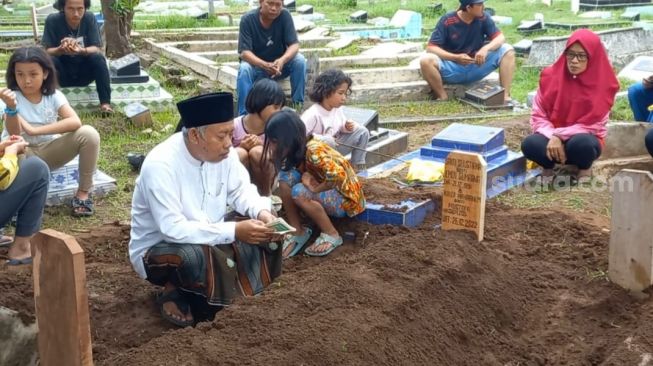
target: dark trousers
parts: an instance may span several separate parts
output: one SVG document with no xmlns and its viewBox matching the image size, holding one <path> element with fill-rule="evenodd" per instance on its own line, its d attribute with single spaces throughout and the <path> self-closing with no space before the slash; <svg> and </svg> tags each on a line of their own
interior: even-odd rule
<svg viewBox="0 0 653 366">
<path fill-rule="evenodd" d="M 645 145 L 650 155 L 653 156 L 653 129 L 650 129 L 647 133 L 645 137 Z"/>
<path fill-rule="evenodd" d="M 76 58 L 81 58 L 81 61 L 71 62 L 67 56 L 56 56 L 52 57 L 54 63 L 57 70 L 59 85 L 62 87 L 77 87 L 88 86 L 91 82 L 95 82 L 100 104 L 111 103 L 111 93 L 109 72 L 106 61 L 103 55 L 96 53 L 88 56 L 76 56 Z"/>
<path fill-rule="evenodd" d="M 19 171 L 16 177 L 10 186 L 5 190 L 0 192 L 0 228 L 8 224 L 13 216 L 17 215 L 17 221 L 15 235 L 21 237 L 28 237 L 36 233 L 40 228 L 42 220 L 43 211 L 47 196 L 50 174 L 47 164 L 35 155 L 24 159 L 19 162 Z"/>
<path fill-rule="evenodd" d="M 581 169 L 589 169 L 594 161 L 601 155 L 601 146 L 597 137 L 593 135 L 584 133 L 575 135 L 563 143 L 567 160 L 564 164 L 574 165 Z M 522 142 L 521 149 L 526 158 L 537 163 L 537 164 L 546 169 L 552 169 L 557 162 L 549 159 L 546 154 L 546 149 L 549 139 L 542 135 L 536 133 L 525 138 Z"/>
</svg>

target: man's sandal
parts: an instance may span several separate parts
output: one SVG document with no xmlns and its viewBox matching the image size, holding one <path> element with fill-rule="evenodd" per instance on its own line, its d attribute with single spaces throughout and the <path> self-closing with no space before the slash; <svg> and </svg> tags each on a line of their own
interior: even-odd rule
<svg viewBox="0 0 653 366">
<path fill-rule="evenodd" d="M 329 254 L 339 246 L 343 244 L 343 240 L 341 236 L 334 237 L 324 233 L 321 233 L 319 237 L 315 241 L 314 243 L 305 250 L 305 253 L 310 256 L 325 256 Z M 325 251 L 319 252 L 313 250 L 323 244 L 328 244 L 329 248 Z"/>
<path fill-rule="evenodd" d="M 295 256 L 301 250 L 312 235 L 312 231 L 309 227 L 304 227 L 304 234 L 300 236 L 293 235 L 289 235 L 284 239 L 283 246 L 283 251 L 285 251 L 288 246 L 294 243 L 294 246 L 288 256 L 283 258 L 289 258 Z"/>
<path fill-rule="evenodd" d="M 176 289 L 166 293 L 162 293 L 157 297 L 156 302 L 160 309 L 161 316 L 166 320 L 177 326 L 183 327 L 194 326 L 194 320 L 184 320 L 178 319 L 174 317 L 165 310 L 163 305 L 168 302 L 173 302 L 184 316 L 184 317 L 188 314 L 190 310 L 190 306 L 188 302 L 184 300 L 182 294 Z"/>
<path fill-rule="evenodd" d="M 81 217 L 92 216 L 94 213 L 94 203 L 90 196 L 87 200 L 82 200 L 76 197 L 73 197 L 72 202 L 72 215 L 76 217 Z"/>
</svg>

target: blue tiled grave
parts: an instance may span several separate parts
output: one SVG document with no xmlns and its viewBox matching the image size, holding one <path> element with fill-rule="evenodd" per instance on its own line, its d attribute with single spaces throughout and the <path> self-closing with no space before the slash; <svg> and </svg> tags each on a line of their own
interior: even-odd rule
<svg viewBox="0 0 653 366">
<path fill-rule="evenodd" d="M 519 186 L 538 175 L 540 171 L 538 169 L 527 171 L 526 166 L 526 159 L 521 152 L 510 151 L 505 144 L 505 134 L 502 128 L 453 123 L 435 136 L 429 144 L 400 156 L 399 159 L 406 161 L 414 159 L 444 163 L 449 153 L 455 150 L 470 152 L 480 154 L 487 161 L 487 198 L 492 198 L 514 187 Z M 368 202 L 366 209 L 358 218 L 374 224 L 393 224 L 406 225 L 407 220 L 401 220 L 395 217 L 397 212 L 383 210 L 381 206 L 372 202 Z M 372 177 L 385 171 L 393 168 L 402 163 L 396 160 L 390 160 L 359 173 L 362 178 Z M 423 212 L 423 216 L 415 214 L 414 219 L 408 220 L 410 224 L 415 226 L 422 222 L 427 213 Z M 409 205 L 405 215 L 412 215 L 412 211 L 417 205 Z M 434 206 L 433 201 L 428 201 Z"/>
</svg>

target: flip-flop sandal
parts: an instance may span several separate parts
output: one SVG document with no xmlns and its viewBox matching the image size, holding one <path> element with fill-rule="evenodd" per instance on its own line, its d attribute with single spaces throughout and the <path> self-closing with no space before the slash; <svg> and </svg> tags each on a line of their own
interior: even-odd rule
<svg viewBox="0 0 653 366">
<path fill-rule="evenodd" d="M 90 196 L 87 200 L 82 200 L 76 197 L 72 198 L 72 215 L 76 217 L 81 217 L 92 216 L 94 213 L 94 203 Z"/>
<path fill-rule="evenodd" d="M 335 237 L 329 235 L 322 232 L 319 237 L 315 241 L 312 245 L 305 250 L 305 253 L 310 256 L 325 256 L 329 254 L 338 247 L 343 244 L 343 240 L 341 236 Z M 316 252 L 310 249 L 321 245 L 323 244 L 329 244 L 330 246 L 326 251 L 320 252 Z"/>
<path fill-rule="evenodd" d="M 33 258 L 31 257 L 26 257 L 28 258 L 20 259 L 9 259 L 6 261 L 6 265 L 9 266 L 16 266 L 32 264 L 33 262 Z"/>
<path fill-rule="evenodd" d="M 13 243 L 14 239 L 10 236 L 6 236 L 2 235 L 1 237 L 0 235 L 0 247 L 7 246 L 11 245 Z"/>
<path fill-rule="evenodd" d="M 163 305 L 168 302 L 172 302 L 176 305 L 180 312 L 184 314 L 188 314 L 190 309 L 190 305 L 183 298 L 182 294 L 178 290 L 174 290 L 165 294 L 161 293 L 156 299 L 156 303 L 159 305 L 160 309 L 161 316 L 166 320 L 177 326 L 182 327 L 194 326 L 194 320 L 182 320 L 175 318 L 166 312 Z"/>
<path fill-rule="evenodd" d="M 311 236 L 313 231 L 308 227 L 304 227 L 304 234 L 300 236 L 293 235 L 289 236 L 284 240 L 283 245 L 284 252 L 287 246 L 294 242 L 295 244 L 292 250 L 286 258 L 292 257 L 299 253 Z"/>
</svg>

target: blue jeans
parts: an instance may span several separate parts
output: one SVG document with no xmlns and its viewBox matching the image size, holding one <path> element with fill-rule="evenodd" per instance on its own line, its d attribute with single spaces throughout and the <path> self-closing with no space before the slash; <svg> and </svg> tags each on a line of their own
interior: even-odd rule
<svg viewBox="0 0 653 366">
<path fill-rule="evenodd" d="M 628 99 L 636 121 L 653 122 L 653 113 L 648 110 L 648 106 L 653 105 L 653 89 L 645 89 L 642 82 L 638 82 L 630 87 L 628 90 Z"/>
<path fill-rule="evenodd" d="M 298 104 L 303 104 L 304 99 L 306 72 L 306 59 L 302 54 L 297 53 L 294 58 L 284 65 L 281 76 L 275 79 L 282 79 L 289 76 L 291 85 L 291 94 L 292 102 Z M 248 94 L 255 82 L 260 79 L 269 76 L 265 70 L 261 68 L 252 66 L 251 64 L 241 60 L 237 77 L 237 90 L 238 114 L 243 115 L 247 113 L 245 106 L 245 102 Z"/>
<path fill-rule="evenodd" d="M 19 170 L 15 179 L 12 183 L 6 190 L 0 191 L 0 227 L 3 227 L 10 222 L 13 216 L 17 216 L 15 235 L 19 237 L 27 237 L 36 233 L 40 228 L 42 221 L 43 211 L 47 196 L 50 177 L 50 172 L 46 163 L 38 157 L 32 156 L 19 161 Z"/>
<path fill-rule="evenodd" d="M 469 84 L 481 80 L 499 67 L 501 60 L 506 52 L 510 51 L 513 49 L 511 45 L 507 44 L 503 44 L 498 50 L 488 52 L 485 63 L 481 65 L 474 64 L 464 65 L 459 64 L 453 61 L 444 60 L 440 60 L 439 70 L 444 83 L 451 84 Z"/>
</svg>

